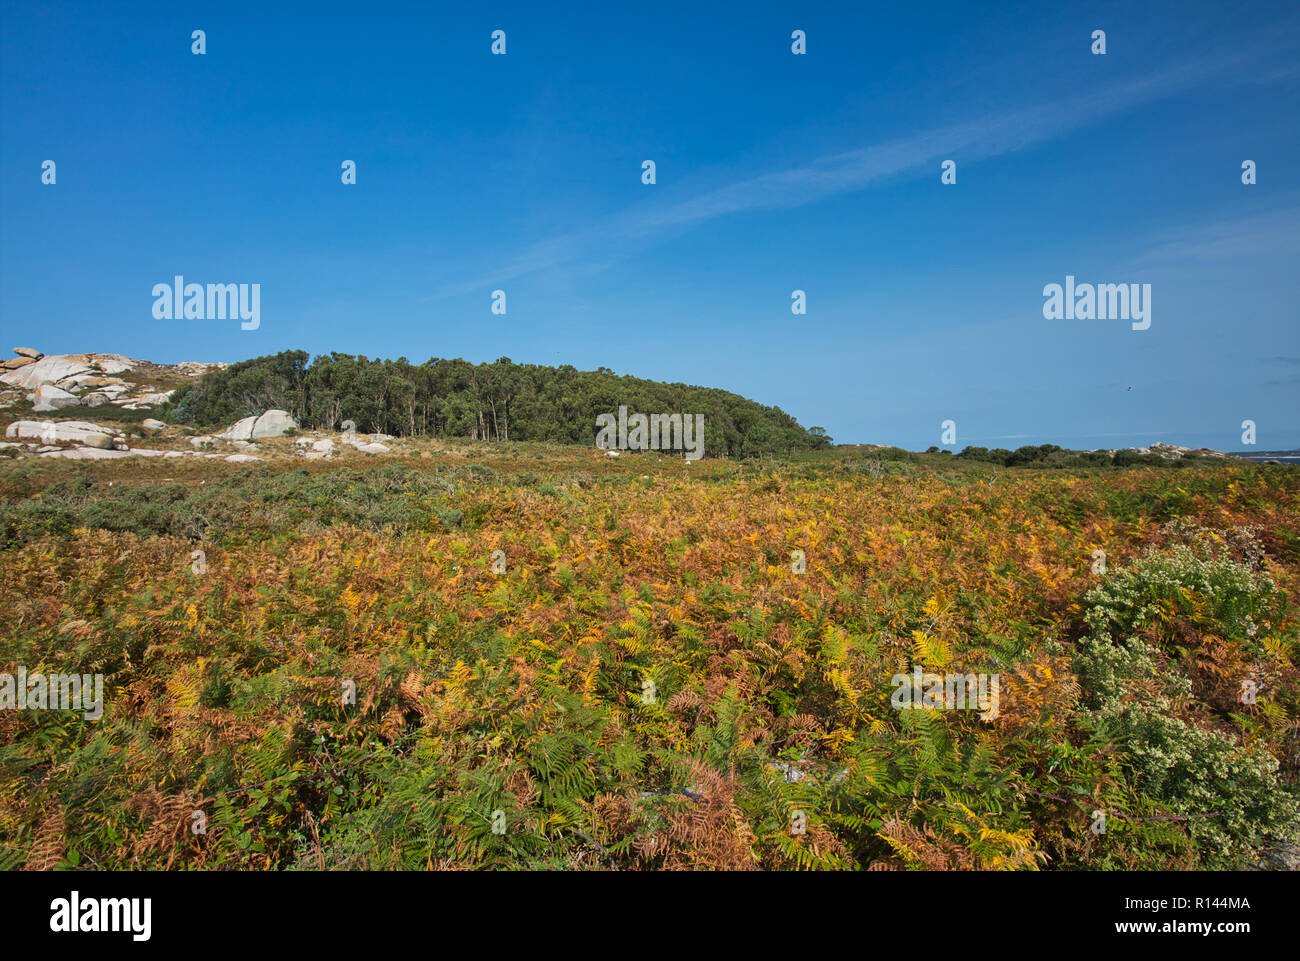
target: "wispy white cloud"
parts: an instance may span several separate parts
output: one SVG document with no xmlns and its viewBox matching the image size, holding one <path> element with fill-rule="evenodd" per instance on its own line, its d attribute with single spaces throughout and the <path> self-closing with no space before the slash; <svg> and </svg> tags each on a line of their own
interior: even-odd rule
<svg viewBox="0 0 1300 961">
<path fill-rule="evenodd" d="M 1239 260 L 1257 260 L 1271 256 L 1295 256 L 1300 253 L 1300 196 L 1292 194 L 1274 209 L 1255 212 L 1223 221 L 1190 225 L 1155 237 L 1150 247 L 1139 255 L 1133 266 L 1145 268 L 1173 265 L 1177 266 L 1198 265 L 1212 261 Z"/>
<path fill-rule="evenodd" d="M 441 289 L 434 298 L 496 286 L 515 278 L 596 257 L 607 257 L 617 249 L 670 236 L 717 218 L 746 212 L 798 207 L 897 178 L 930 174 L 938 177 L 938 163 L 950 157 L 966 164 L 1025 150 L 1080 128 L 1194 88 L 1242 63 L 1242 56 L 1198 61 L 1109 86 L 1099 91 L 934 129 L 908 137 L 819 158 L 803 166 L 761 174 L 707 190 L 660 208 L 644 203 L 580 231 L 563 234 L 536 243 L 501 268 Z"/>
<path fill-rule="evenodd" d="M 1115 433 L 1093 433 L 1082 435 L 1081 436 L 1089 438 L 1126 438 L 1138 436 L 1167 436 L 1176 432 L 1173 431 L 1151 431 L 1138 430 L 1134 431 Z"/>
</svg>

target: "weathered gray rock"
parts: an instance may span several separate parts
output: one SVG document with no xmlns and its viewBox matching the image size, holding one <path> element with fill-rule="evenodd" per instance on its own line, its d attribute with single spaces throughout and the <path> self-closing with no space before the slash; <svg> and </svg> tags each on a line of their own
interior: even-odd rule
<svg viewBox="0 0 1300 961">
<path fill-rule="evenodd" d="M 44 457 L 55 457 L 74 460 L 87 460 L 125 458 L 132 455 L 128 452 L 107 449 L 100 449 L 85 447 L 79 447 L 50 452 L 40 455 Z"/>
<path fill-rule="evenodd" d="M 37 412 L 48 412 L 80 404 L 80 399 L 67 391 L 48 383 L 44 383 L 36 387 L 33 410 Z"/>
<path fill-rule="evenodd" d="M 115 386 L 126 390 L 125 383 L 115 378 L 107 377 L 97 373 L 86 373 L 63 379 L 59 384 L 66 388 L 76 387 L 80 388 L 97 389 Z"/>
<path fill-rule="evenodd" d="M 85 354 L 87 355 L 76 355 L 96 367 L 105 374 L 113 375 L 130 370 L 140 362 L 120 354 Z"/>
<path fill-rule="evenodd" d="M 298 427 L 297 422 L 286 411 L 275 409 L 264 412 L 261 416 L 243 418 L 217 437 L 228 440 L 251 440 L 257 438 L 280 436 Z"/>
<path fill-rule="evenodd" d="M 89 422 L 70 420 L 59 421 L 51 420 L 20 420 L 9 424 L 6 429 L 6 436 L 13 438 L 40 438 L 48 431 L 52 430 L 65 432 L 69 431 L 86 430 L 102 432 L 108 432 L 107 430 Z"/>
<path fill-rule="evenodd" d="M 298 424 L 288 412 L 281 410 L 268 410 L 258 418 L 251 432 L 251 438 L 256 438 L 280 436 L 298 428 Z"/>
<path fill-rule="evenodd" d="M 225 431 L 214 436 L 221 439 L 230 440 L 241 439 L 246 440 L 250 438 L 257 419 L 256 415 L 251 417 L 242 418 Z"/>
<path fill-rule="evenodd" d="M 167 426 L 164 422 L 151 418 L 146 418 L 141 423 L 141 427 L 146 433 L 151 435 L 160 431 L 165 430 Z"/>
<path fill-rule="evenodd" d="M 14 357 L 6 360 L 0 364 L 0 369 L 7 370 L 16 370 L 20 368 L 34 363 L 33 359 L 26 357 Z"/>
<path fill-rule="evenodd" d="M 1261 860 L 1256 866 L 1257 870 L 1294 871 L 1300 870 L 1300 845 L 1289 845 L 1278 842 L 1271 845 L 1261 851 Z"/>
<path fill-rule="evenodd" d="M 323 454 L 329 454 L 333 452 L 335 446 L 332 439 L 327 438 L 318 440 L 311 444 L 312 451 Z"/>
<path fill-rule="evenodd" d="M 33 390 L 46 383 L 52 384 L 73 376 L 90 372 L 91 368 L 81 357 L 50 355 L 17 370 L 10 371 L 0 376 L 0 382 L 13 386 Z"/>
<path fill-rule="evenodd" d="M 175 372 L 190 377 L 199 377 L 212 370 L 222 370 L 228 367 L 228 364 L 216 362 L 210 363 L 187 361 L 174 365 Z"/>
<path fill-rule="evenodd" d="M 114 449 L 118 448 L 118 443 L 107 433 L 80 430 L 72 431 L 66 430 L 56 432 L 57 439 L 81 444 L 82 446 L 99 449 Z"/>
<path fill-rule="evenodd" d="M 355 449 L 361 452 L 369 454 L 381 454 L 390 452 L 390 448 L 380 443 L 371 443 L 363 445 L 356 445 Z"/>
<path fill-rule="evenodd" d="M 113 446 L 113 436 L 112 431 L 87 422 L 75 421 L 42 421 L 26 420 L 11 423 L 6 429 L 6 438 L 39 440 L 47 444 L 54 443 L 75 443 L 106 450 Z"/>
<path fill-rule="evenodd" d="M 1228 459 L 1233 456 L 1217 450 L 1206 448 L 1193 449 L 1176 445 L 1156 442 L 1147 447 L 1143 447 L 1123 449 L 1108 449 L 1108 453 L 1113 456 L 1121 450 L 1128 450 L 1142 455 L 1155 454 L 1166 460 L 1177 460 L 1189 454 L 1193 454 L 1209 458 Z"/>
<path fill-rule="evenodd" d="M 33 361 L 37 361 L 41 359 L 45 356 L 41 351 L 32 348 L 24 347 L 17 347 L 13 349 L 15 354 Z"/>
<path fill-rule="evenodd" d="M 234 454 L 223 457 L 225 461 L 231 463 L 240 463 L 259 462 L 263 459 L 254 455 L 244 454 Z"/>
</svg>

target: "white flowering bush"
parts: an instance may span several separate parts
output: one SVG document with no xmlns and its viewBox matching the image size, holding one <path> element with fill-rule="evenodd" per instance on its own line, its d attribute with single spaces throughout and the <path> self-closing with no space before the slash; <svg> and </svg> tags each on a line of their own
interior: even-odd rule
<svg viewBox="0 0 1300 961">
<path fill-rule="evenodd" d="M 1086 622 L 1092 634 L 1103 632 L 1124 638 L 1177 614 L 1187 614 L 1219 636 L 1244 643 L 1254 654 L 1263 652 L 1259 641 L 1280 619 L 1285 600 L 1270 577 L 1232 559 L 1226 551 L 1214 551 L 1203 557 L 1187 545 L 1177 545 L 1166 551 L 1148 551 L 1130 567 L 1115 571 L 1086 595 Z"/>
<path fill-rule="evenodd" d="M 1201 629 L 1255 646 L 1257 629 L 1280 620 L 1282 602 L 1271 579 L 1226 556 L 1201 557 L 1181 545 L 1162 553 L 1150 552 L 1128 568 L 1114 571 L 1103 584 L 1088 593 L 1085 620 L 1090 630 L 1077 644 L 1074 668 L 1083 690 L 1083 709 L 1077 721 L 1084 730 L 1117 744 L 1124 752 L 1119 766 L 1127 782 L 1122 787 L 1136 801 L 1153 803 L 1176 822 L 1184 824 L 1205 868 L 1243 867 L 1258 860 L 1262 848 L 1271 843 L 1295 843 L 1300 816 L 1300 798 L 1278 778 L 1279 763 L 1262 745 L 1242 746 L 1236 738 L 1209 726 L 1210 717 L 1181 717 L 1178 712 L 1191 701 L 1192 682 L 1159 646 L 1136 634 L 1176 613 L 1191 614 Z"/>
</svg>

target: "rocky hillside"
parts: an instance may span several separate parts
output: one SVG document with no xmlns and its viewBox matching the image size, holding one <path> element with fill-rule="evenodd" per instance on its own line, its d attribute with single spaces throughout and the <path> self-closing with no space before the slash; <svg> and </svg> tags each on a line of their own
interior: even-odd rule
<svg viewBox="0 0 1300 961">
<path fill-rule="evenodd" d="M 194 383 L 206 373 L 227 368 L 227 364 L 188 362 L 167 366 L 115 354 L 96 353 L 49 355 L 23 346 L 14 350 L 16 356 L 0 364 L 0 419 L 5 436 L 0 445 L 0 455 L 22 459 L 29 456 L 81 460 L 100 460 L 130 457 L 209 458 L 235 463 L 254 462 L 270 457 L 333 458 L 348 451 L 368 455 L 390 453 L 389 435 L 299 431 L 297 422 L 284 410 L 271 410 L 239 420 L 223 430 L 205 434 L 186 426 L 173 426 L 144 414 L 165 405 L 178 388 Z M 70 413 L 86 419 L 68 419 Z"/>
<path fill-rule="evenodd" d="M 1156 442 L 1147 447 L 1138 448 L 1110 449 L 1106 451 L 1113 456 L 1122 450 L 1126 450 L 1143 455 L 1152 454 L 1168 460 L 1177 460 L 1191 455 L 1215 458 L 1229 458 L 1235 455 L 1204 447 L 1194 449 L 1181 446 Z"/>
<path fill-rule="evenodd" d="M 48 412 L 73 407 L 97 407 L 108 405 L 127 410 L 145 410 L 165 404 L 177 387 L 195 381 L 209 371 L 224 369 L 226 364 L 185 362 L 174 365 L 161 365 L 116 354 L 93 353 L 58 355 L 46 355 L 34 348 L 20 347 L 13 350 L 16 356 L 0 364 L 0 408 L 21 407 L 25 400 L 34 412 Z"/>
</svg>

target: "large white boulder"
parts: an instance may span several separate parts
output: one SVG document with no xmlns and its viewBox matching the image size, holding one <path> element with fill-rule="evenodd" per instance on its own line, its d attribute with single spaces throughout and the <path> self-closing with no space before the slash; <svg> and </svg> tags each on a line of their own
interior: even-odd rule
<svg viewBox="0 0 1300 961">
<path fill-rule="evenodd" d="M 80 399 L 76 396 L 67 391 L 48 383 L 43 383 L 36 387 L 33 410 L 37 412 L 46 412 L 80 404 Z"/>
<path fill-rule="evenodd" d="M 48 452 L 39 456 L 46 457 L 56 457 L 75 460 L 86 460 L 122 458 L 131 456 L 131 452 L 108 449 L 98 449 L 86 447 L 80 447 Z"/>
<path fill-rule="evenodd" d="M 355 445 L 355 449 L 361 452 L 369 454 L 380 454 L 390 452 L 390 448 L 380 443 L 361 444 Z"/>
<path fill-rule="evenodd" d="M 297 428 L 298 424 L 288 412 L 282 410 L 274 409 L 265 412 L 259 416 L 243 418 L 226 431 L 216 436 L 229 440 L 250 440 L 258 438 L 279 436 Z"/>
<path fill-rule="evenodd" d="M 167 426 L 165 423 L 152 418 L 146 418 L 141 423 L 141 427 L 146 433 L 151 434 L 164 430 Z"/>
<path fill-rule="evenodd" d="M 281 410 L 268 410 L 257 419 L 251 434 L 251 438 L 271 437 L 280 436 L 298 428 L 298 424 L 288 412 Z"/>
<path fill-rule="evenodd" d="M 51 426 L 61 433 L 81 431 L 94 431 L 108 433 L 121 433 L 115 430 L 84 421 L 70 420 L 55 421 L 51 420 L 22 420 L 11 423 L 6 429 L 6 437 L 38 437 Z M 70 436 L 63 439 L 72 439 Z"/>
<path fill-rule="evenodd" d="M 147 394 L 135 401 L 139 406 L 144 407 L 159 406 L 168 402 L 175 391 L 171 390 L 164 392 L 160 392 Z"/>
<path fill-rule="evenodd" d="M 252 434 L 252 430 L 256 423 L 258 418 L 254 416 L 241 419 L 225 431 L 214 436 L 223 439 L 233 440 L 238 439 L 246 440 L 250 438 Z"/>
<path fill-rule="evenodd" d="M 73 421 L 34 421 L 29 420 L 12 422 L 6 429 L 6 438 L 39 440 L 45 443 L 76 443 L 102 449 L 111 449 L 113 445 L 113 431 L 87 422 Z"/>
</svg>

